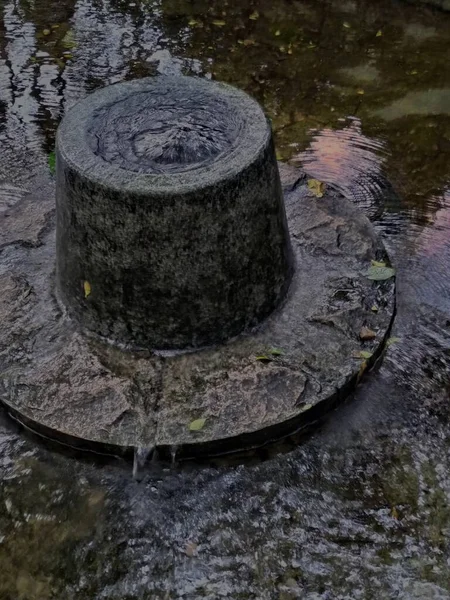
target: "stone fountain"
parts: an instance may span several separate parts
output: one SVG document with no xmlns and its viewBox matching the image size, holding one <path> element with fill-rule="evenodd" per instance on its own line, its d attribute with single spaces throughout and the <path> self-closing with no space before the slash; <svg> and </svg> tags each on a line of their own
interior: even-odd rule
<svg viewBox="0 0 450 600">
<path fill-rule="evenodd" d="M 97 91 L 75 105 L 64 118 L 57 133 L 56 218 L 50 216 L 35 244 L 9 243 L 0 256 L 0 332 L 0 398 L 16 419 L 42 434 L 71 445 L 121 453 L 138 448 L 155 448 L 164 453 L 175 447 L 180 455 L 213 454 L 261 445 L 305 427 L 345 397 L 380 355 L 394 315 L 395 283 L 384 247 L 365 215 L 333 189 L 312 192 L 302 171 L 277 166 L 270 125 L 260 106 L 243 92 L 223 84 L 190 77 L 156 77 L 115 85 Z M 18 223 L 27 216 L 18 212 Z"/>
</svg>

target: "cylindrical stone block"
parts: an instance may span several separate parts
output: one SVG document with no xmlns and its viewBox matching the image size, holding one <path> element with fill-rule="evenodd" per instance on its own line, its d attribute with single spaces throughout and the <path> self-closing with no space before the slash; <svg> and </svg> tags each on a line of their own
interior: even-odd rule
<svg viewBox="0 0 450 600">
<path fill-rule="evenodd" d="M 219 343 L 259 323 L 275 309 L 286 293 L 293 269 L 283 200 L 270 126 L 260 106 L 245 93 L 224 84 L 188 77 L 155 77 L 111 86 L 92 94 L 74 106 L 64 118 L 57 133 L 57 284 L 60 298 L 83 329 L 117 343 L 154 349 L 178 349 Z"/>
</svg>

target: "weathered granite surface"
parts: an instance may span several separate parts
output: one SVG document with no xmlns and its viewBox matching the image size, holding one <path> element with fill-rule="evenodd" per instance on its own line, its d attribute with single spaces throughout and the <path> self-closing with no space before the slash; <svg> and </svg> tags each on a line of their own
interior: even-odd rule
<svg viewBox="0 0 450 600">
<path fill-rule="evenodd" d="M 81 100 L 64 118 L 57 135 L 57 277 L 62 300 L 76 320 L 88 331 L 123 344 L 153 349 L 197 347 L 224 341 L 259 323 L 273 311 L 285 295 L 292 275 L 292 260 L 281 187 L 278 174 L 270 126 L 260 106 L 245 93 L 229 86 L 191 77 L 154 77 L 108 87 Z"/>
<path fill-rule="evenodd" d="M 41 243 L 32 247 L 14 243 L 3 248 L 0 258 L 0 398 L 19 420 L 48 435 L 72 444 L 118 451 L 136 447 L 157 447 L 163 452 L 178 445 L 178 456 L 226 451 L 261 444 L 309 424 L 344 396 L 380 353 L 394 314 L 395 280 L 372 282 L 366 276 L 372 260 L 389 260 L 368 219 L 343 197 L 329 189 L 320 200 L 311 193 L 301 172 L 283 168 L 286 208 L 296 267 L 288 296 L 282 306 L 253 331 L 216 347 L 183 354 L 155 354 L 150 351 L 126 352 L 80 334 L 75 323 L 54 298 L 55 229 L 44 225 L 34 231 Z M 359 335 L 364 325 L 377 333 L 374 339 L 362 342 Z M 188 427 L 195 419 L 206 419 L 202 430 L 192 432 Z M 26 218 L 25 204 L 12 218 L 20 221 Z M 375 353 L 367 361 L 358 356 L 361 350 Z M 45 203 L 36 202 L 35 210 L 47 211 Z M 269 353 L 276 347 L 282 354 Z M 270 361 L 256 360 L 265 355 Z"/>
</svg>

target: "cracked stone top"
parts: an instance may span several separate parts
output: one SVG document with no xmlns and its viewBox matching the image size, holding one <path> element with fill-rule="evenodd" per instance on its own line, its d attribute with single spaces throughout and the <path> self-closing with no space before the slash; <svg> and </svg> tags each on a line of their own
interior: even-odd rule
<svg viewBox="0 0 450 600">
<path fill-rule="evenodd" d="M 218 96 L 215 87 L 213 92 L 200 88 L 194 96 L 187 96 L 184 87 L 172 87 L 170 93 L 162 95 L 160 89 L 151 89 L 130 95 L 125 99 L 99 109 L 94 116 L 94 120 L 89 136 L 92 150 L 106 161 L 125 169 L 143 173 L 171 173 L 197 169 L 222 157 L 234 149 L 243 126 L 243 115 L 235 110 L 226 97 Z"/>
</svg>

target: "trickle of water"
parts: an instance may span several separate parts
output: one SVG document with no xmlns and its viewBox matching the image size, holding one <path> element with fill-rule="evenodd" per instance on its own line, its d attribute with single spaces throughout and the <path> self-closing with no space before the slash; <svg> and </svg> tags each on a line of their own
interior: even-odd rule
<svg viewBox="0 0 450 600">
<path fill-rule="evenodd" d="M 178 450 L 178 446 L 176 445 L 171 445 L 170 450 L 171 458 L 171 462 L 172 466 L 176 464 L 176 455 Z"/>
<path fill-rule="evenodd" d="M 154 451 L 154 446 L 147 447 L 136 447 L 134 451 L 133 469 L 132 473 L 133 477 L 136 481 L 141 481 L 143 477 L 142 469 L 143 469 L 149 457 Z"/>
</svg>

